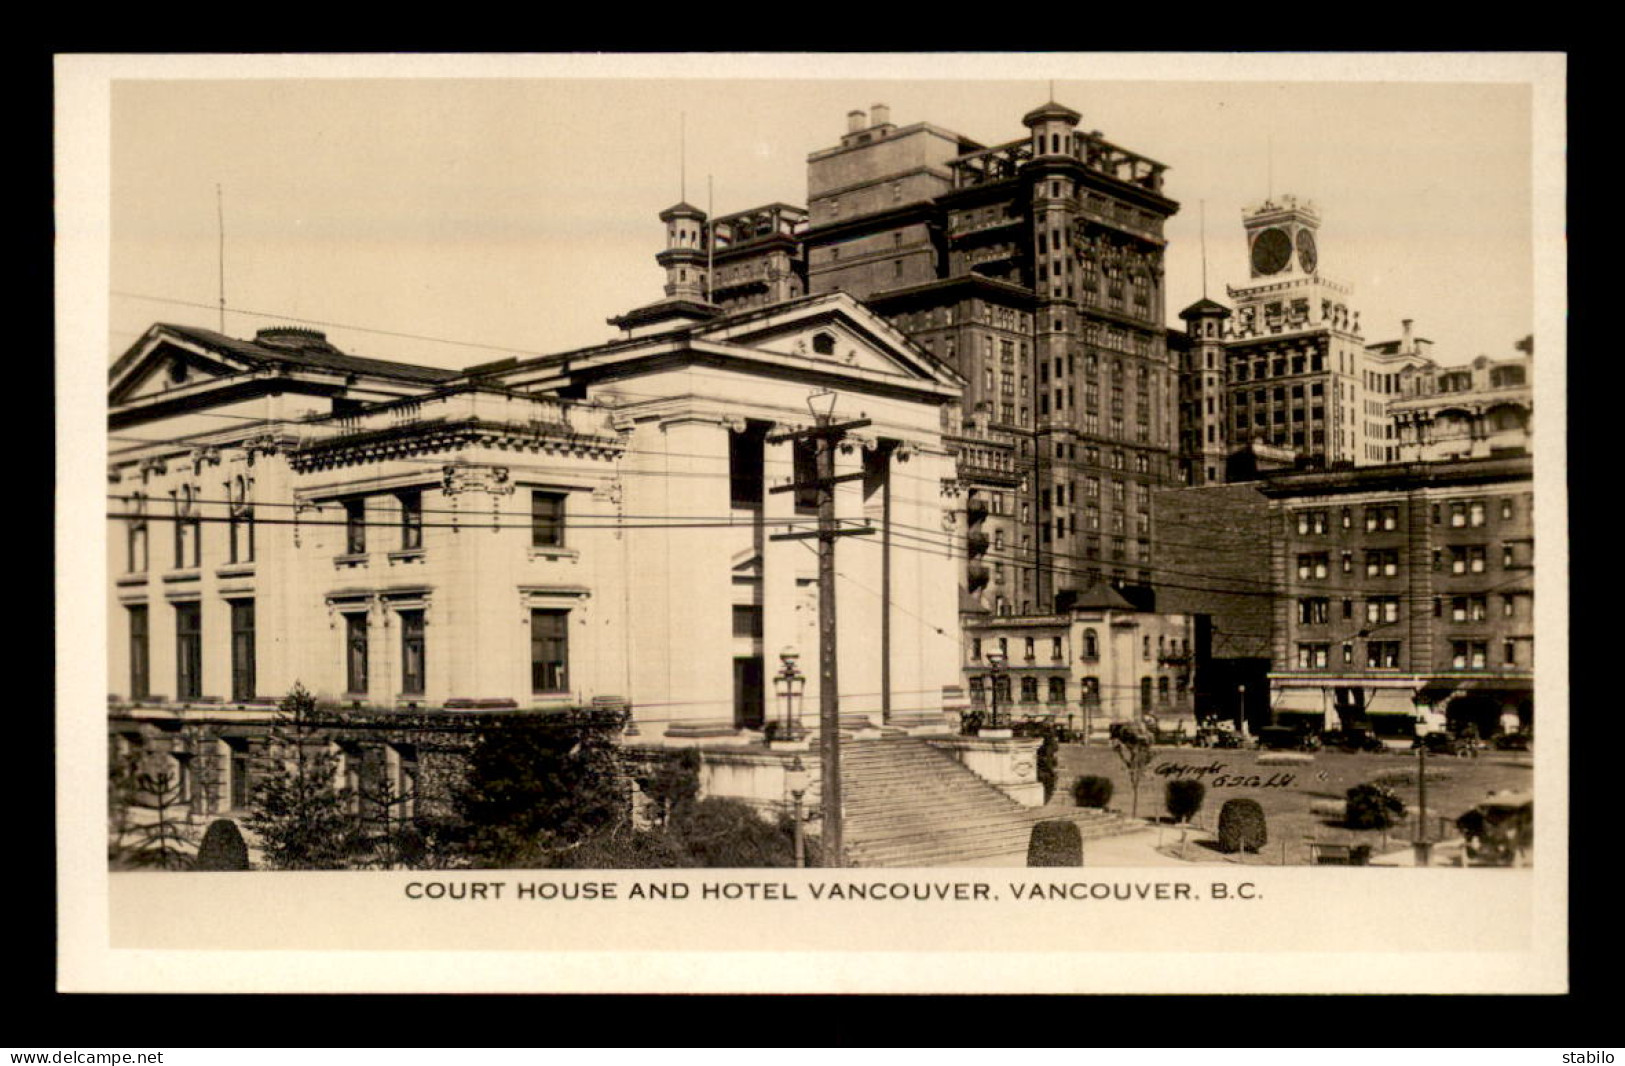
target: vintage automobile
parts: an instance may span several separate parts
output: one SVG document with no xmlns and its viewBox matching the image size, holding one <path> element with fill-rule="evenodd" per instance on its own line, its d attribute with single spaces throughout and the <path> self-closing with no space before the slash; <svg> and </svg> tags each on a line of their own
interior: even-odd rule
<svg viewBox="0 0 1625 1066">
<path fill-rule="evenodd" d="M 1269 750 L 1300 751 L 1314 751 L 1322 747 L 1317 731 L 1305 725 L 1294 726 L 1272 726 L 1261 728 L 1258 732 L 1257 748 Z"/>
<path fill-rule="evenodd" d="M 1356 728 L 1328 731 L 1320 735 L 1321 744 L 1326 748 L 1349 753 L 1374 752 L 1382 752 L 1387 750 L 1386 745 L 1368 729 Z"/>
<path fill-rule="evenodd" d="M 1464 757 L 1476 757 L 1479 745 L 1473 738 L 1453 736 L 1447 732 L 1439 731 L 1421 734 L 1412 742 L 1412 751 L 1424 747 L 1429 754 L 1434 755 Z"/>
</svg>

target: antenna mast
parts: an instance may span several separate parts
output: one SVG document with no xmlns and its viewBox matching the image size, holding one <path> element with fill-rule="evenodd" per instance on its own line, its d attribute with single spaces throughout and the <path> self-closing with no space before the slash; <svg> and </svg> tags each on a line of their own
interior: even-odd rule
<svg viewBox="0 0 1625 1066">
<path fill-rule="evenodd" d="M 1208 296 L 1207 273 L 1207 258 L 1205 224 L 1205 199 L 1200 201 L 1200 222 L 1202 269 L 1202 295 L 1205 300 Z"/>
<path fill-rule="evenodd" d="M 217 218 L 218 240 L 218 284 L 219 332 L 225 333 L 225 315 L 226 311 L 224 257 L 223 191 L 221 184 L 217 182 Z"/>
<path fill-rule="evenodd" d="M 702 232 L 705 236 L 707 248 L 706 302 L 711 304 L 714 287 L 714 194 L 711 175 L 707 175 L 708 194 L 707 201 L 707 218 Z"/>
</svg>

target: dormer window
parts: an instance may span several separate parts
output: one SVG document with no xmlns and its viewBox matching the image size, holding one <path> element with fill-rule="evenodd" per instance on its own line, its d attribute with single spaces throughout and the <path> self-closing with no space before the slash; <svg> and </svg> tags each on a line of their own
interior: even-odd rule
<svg viewBox="0 0 1625 1066">
<path fill-rule="evenodd" d="M 812 339 L 812 348 L 815 353 L 821 355 L 834 355 L 836 342 L 833 334 L 826 332 L 821 332 L 814 335 Z"/>
</svg>

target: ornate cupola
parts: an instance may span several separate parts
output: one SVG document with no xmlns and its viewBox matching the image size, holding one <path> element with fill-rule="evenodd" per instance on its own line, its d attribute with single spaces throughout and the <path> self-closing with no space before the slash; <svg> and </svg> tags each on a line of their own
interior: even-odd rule
<svg viewBox="0 0 1625 1066">
<path fill-rule="evenodd" d="M 1080 113 L 1051 100 L 1024 115 L 1022 121 L 1032 132 L 1032 145 L 1035 158 L 1050 155 L 1072 155 L 1072 132 L 1082 118 Z"/>
<path fill-rule="evenodd" d="M 704 302 L 707 297 L 707 252 L 708 248 L 707 217 L 705 212 L 685 202 L 681 202 L 659 213 L 659 219 L 666 224 L 666 248 L 657 255 L 657 260 L 666 272 L 665 294 L 669 297 Z"/>
</svg>

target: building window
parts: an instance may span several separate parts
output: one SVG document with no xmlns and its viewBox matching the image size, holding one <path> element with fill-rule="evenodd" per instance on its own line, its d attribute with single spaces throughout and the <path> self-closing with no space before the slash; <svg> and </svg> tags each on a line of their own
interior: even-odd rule
<svg viewBox="0 0 1625 1066">
<path fill-rule="evenodd" d="M 1386 623 L 1393 623 L 1399 621 L 1399 613 L 1400 601 L 1398 597 L 1374 597 L 1366 600 L 1366 621 L 1371 624 Z"/>
<path fill-rule="evenodd" d="M 406 490 L 397 494 L 400 506 L 401 550 L 415 550 L 422 548 L 422 528 L 423 518 L 421 490 Z"/>
<path fill-rule="evenodd" d="M 1487 644 L 1483 642 L 1452 641 L 1452 667 L 1459 670 L 1481 670 L 1487 667 Z"/>
<path fill-rule="evenodd" d="M 1098 639 L 1096 630 L 1090 628 L 1083 631 L 1083 645 L 1082 658 L 1088 660 L 1098 659 Z"/>
<path fill-rule="evenodd" d="M 1475 528 L 1484 526 L 1486 519 L 1485 504 L 1481 501 L 1471 501 L 1468 506 L 1468 525 Z"/>
<path fill-rule="evenodd" d="M 191 486 L 183 486 L 176 498 L 175 545 L 175 569 L 194 569 L 200 566 L 201 521 Z"/>
<path fill-rule="evenodd" d="M 1514 513 L 1514 506 L 1512 498 L 1505 498 L 1500 501 L 1500 518 L 1503 520 L 1512 520 Z"/>
<path fill-rule="evenodd" d="M 568 610 L 534 609 L 531 613 L 531 643 L 532 691 L 538 693 L 569 692 L 567 668 L 568 658 Z M 736 608 L 736 631 L 738 623 Z"/>
<path fill-rule="evenodd" d="M 146 498 L 142 493 L 135 493 L 128 502 L 131 514 L 127 524 L 127 571 L 131 573 L 144 573 L 148 568 L 149 557 L 148 548 L 148 528 L 146 514 Z"/>
<path fill-rule="evenodd" d="M 359 555 L 366 553 L 366 507 L 364 498 L 355 498 L 344 501 L 346 520 L 346 554 Z"/>
<path fill-rule="evenodd" d="M 1027 676 L 1021 678 L 1021 702 L 1026 703 L 1036 703 L 1038 699 L 1038 681 L 1036 677 Z"/>
<path fill-rule="evenodd" d="M 1024 639 L 1024 659 L 1029 662 L 1036 660 L 1035 643 L 1035 638 L 1028 637 Z"/>
<path fill-rule="evenodd" d="M 1367 667 L 1371 669 L 1398 669 L 1400 664 L 1400 642 L 1394 641 L 1369 641 L 1367 645 Z"/>
<path fill-rule="evenodd" d="M 1062 640 L 1059 636 L 1051 638 L 1051 660 L 1058 661 L 1063 659 Z"/>
<path fill-rule="evenodd" d="M 1503 664 L 1507 666 L 1514 666 L 1517 664 L 1516 653 L 1516 641 L 1510 638 L 1503 641 Z"/>
<path fill-rule="evenodd" d="M 1299 624 L 1324 624 L 1328 622 L 1329 606 L 1329 600 L 1325 598 L 1308 598 L 1299 600 Z"/>
<path fill-rule="evenodd" d="M 1344 574 L 1348 574 L 1352 573 L 1354 568 L 1353 553 L 1348 551 L 1341 552 L 1341 569 Z"/>
<path fill-rule="evenodd" d="M 982 657 L 982 638 L 972 638 L 971 652 L 970 655 L 972 661 L 980 661 Z"/>
<path fill-rule="evenodd" d="M 1143 637 L 1142 646 L 1142 659 L 1149 661 L 1151 657 L 1150 637 L 1148 635 Z"/>
<path fill-rule="evenodd" d="M 1328 667 L 1329 644 L 1298 644 L 1298 669 L 1318 669 Z"/>
<path fill-rule="evenodd" d="M 145 604 L 127 606 L 129 626 L 130 690 L 131 700 L 145 699 L 150 695 L 149 612 Z"/>
<path fill-rule="evenodd" d="M 731 432 L 729 436 L 730 490 L 731 504 L 736 507 L 755 507 L 761 505 L 763 500 L 764 466 L 763 439 L 758 433 L 747 432 Z"/>
<path fill-rule="evenodd" d="M 256 694 L 255 602 L 250 599 L 230 601 L 231 616 L 232 698 L 237 701 L 252 700 Z"/>
<path fill-rule="evenodd" d="M 369 638 L 368 615 L 364 612 L 345 613 L 346 641 L 346 693 L 362 694 L 368 692 L 368 642 Z"/>
<path fill-rule="evenodd" d="M 541 491 L 532 491 L 532 546 L 543 548 L 564 547 L 565 513 L 566 495 L 562 493 Z"/>
<path fill-rule="evenodd" d="M 1140 684 L 1140 709 L 1142 713 L 1149 713 L 1152 709 L 1152 699 L 1153 683 L 1151 677 L 1142 677 Z"/>
<path fill-rule="evenodd" d="M 736 638 L 760 639 L 763 635 L 762 608 L 758 605 L 733 605 L 732 610 L 732 635 Z"/>
<path fill-rule="evenodd" d="M 1326 578 L 1328 570 L 1328 556 L 1324 553 L 1298 555 L 1298 577 L 1303 580 L 1314 578 Z"/>
<path fill-rule="evenodd" d="M 426 651 L 424 610 L 418 609 L 399 611 L 401 628 L 402 654 L 402 693 L 406 695 L 422 695 L 426 690 Z"/>
<path fill-rule="evenodd" d="M 1366 552 L 1366 576 L 1395 576 L 1398 572 L 1398 550 L 1385 550 Z"/>
<path fill-rule="evenodd" d="M 175 605 L 177 685 L 177 698 L 181 700 L 199 698 L 201 694 L 201 605 L 197 603 L 180 603 Z"/>
<path fill-rule="evenodd" d="M 254 505 L 248 498 L 248 483 L 243 477 L 237 477 L 227 484 L 228 502 L 228 512 L 229 562 L 233 564 L 253 562 L 255 555 Z"/>
<path fill-rule="evenodd" d="M 1048 681 L 1048 702 L 1054 704 L 1063 704 L 1066 699 L 1066 679 L 1059 677 L 1050 677 Z"/>
</svg>

